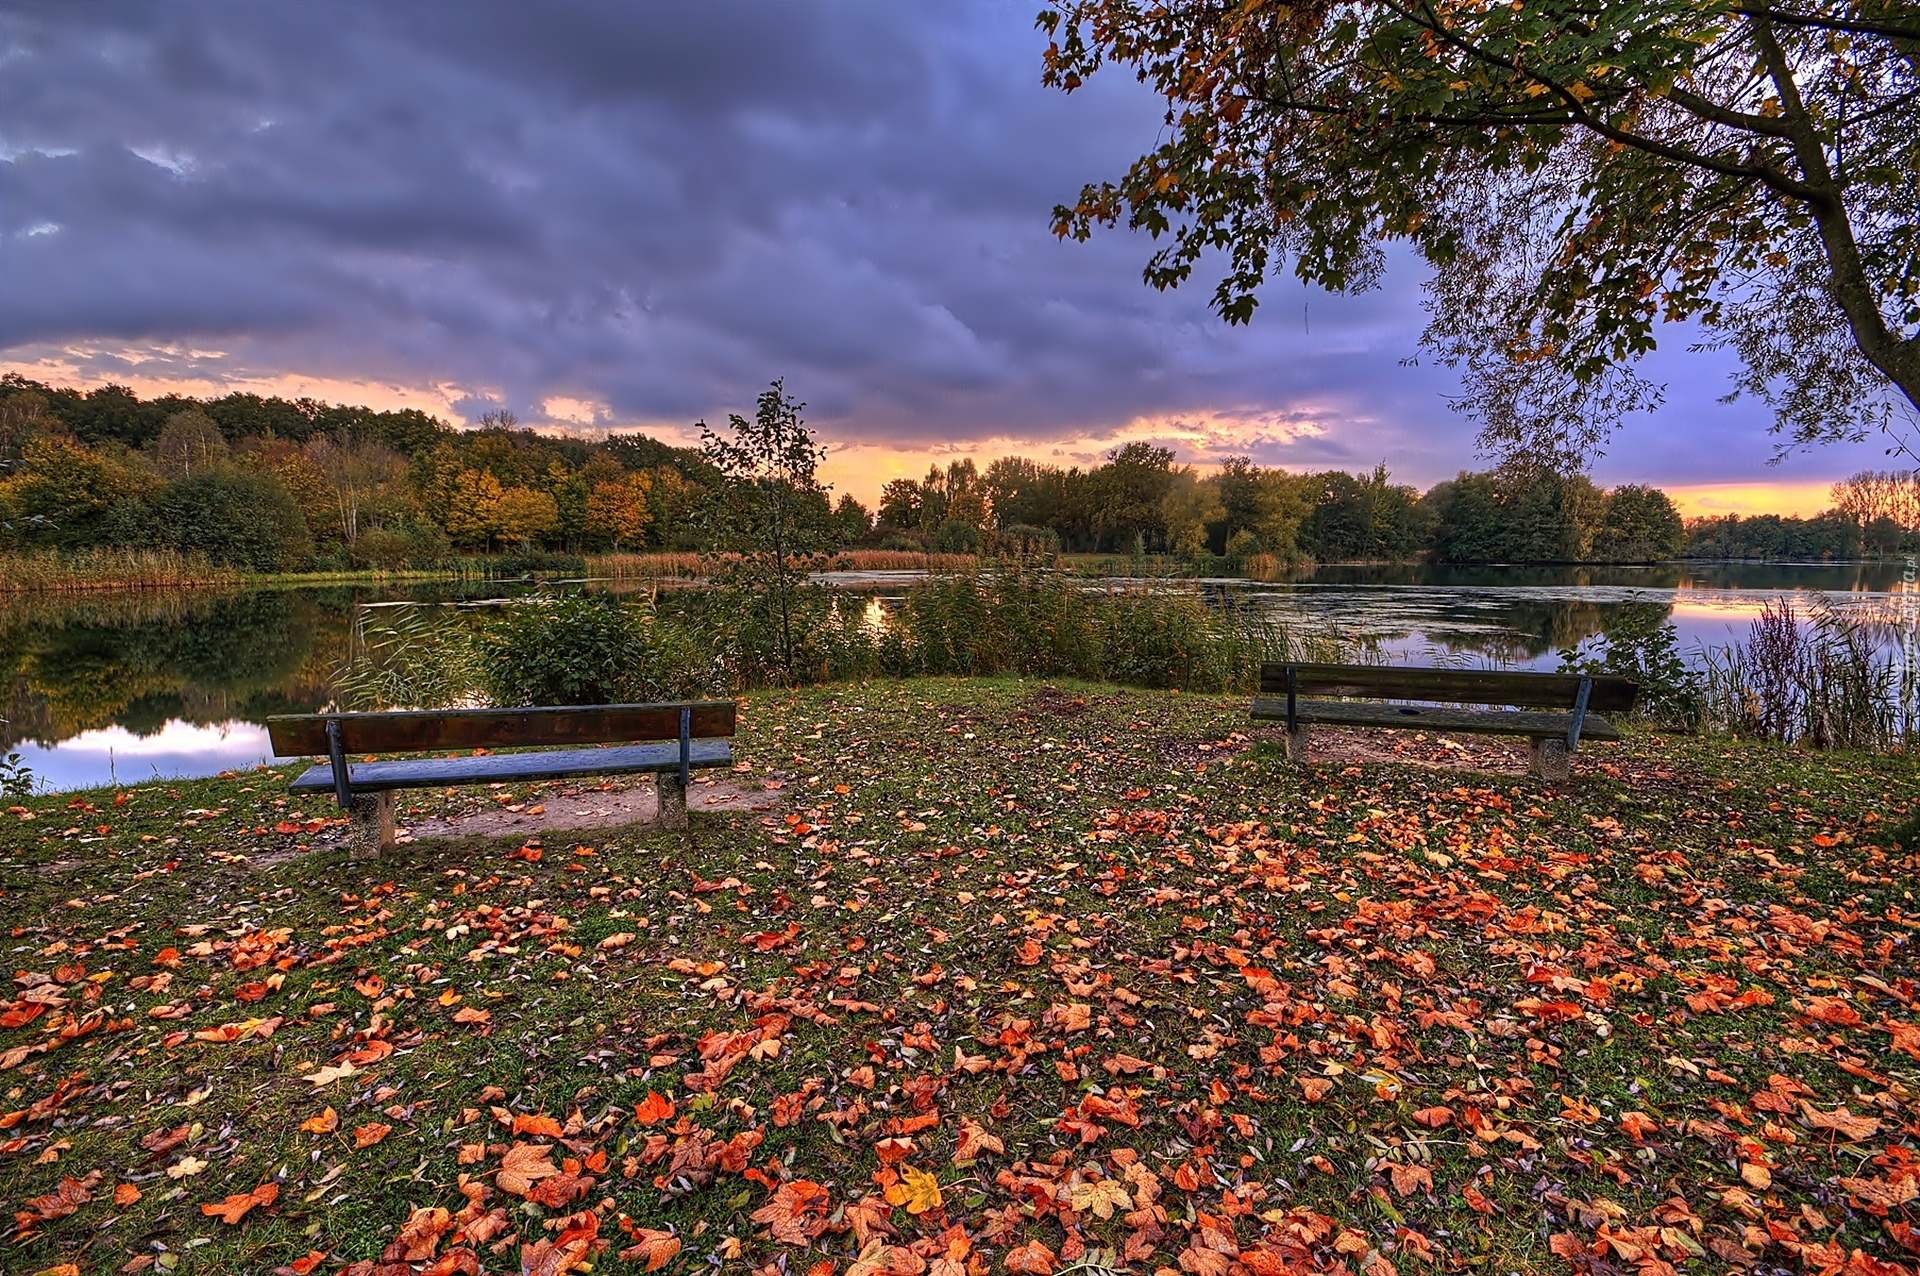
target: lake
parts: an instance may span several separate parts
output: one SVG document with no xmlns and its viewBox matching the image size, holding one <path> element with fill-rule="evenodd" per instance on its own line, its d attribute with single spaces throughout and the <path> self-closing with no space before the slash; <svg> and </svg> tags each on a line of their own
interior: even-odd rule
<svg viewBox="0 0 1920 1276">
<path fill-rule="evenodd" d="M 467 602 L 510 596 L 524 585 L 468 583 L 192 594 L 0 595 L 0 755 L 15 746 L 44 788 L 56 789 L 207 775 L 257 764 L 271 757 L 263 722 L 269 714 L 316 711 L 327 703 L 332 678 L 344 661 L 355 616 L 368 606 L 402 601 Z M 1855 614 L 1891 620 L 1901 602 L 1902 563 L 1850 564 L 1683 564 L 1648 567 L 1323 567 L 1267 581 L 1219 579 L 1199 583 L 1212 598 L 1243 600 L 1283 618 L 1375 640 L 1394 661 L 1552 669 L 1560 650 L 1600 631 L 1612 611 L 1635 597 L 1665 607 L 1686 653 L 1740 639 L 1766 602 L 1790 597 L 1803 612 L 1816 593 Z M 911 586 L 912 573 L 847 573 L 830 578 L 839 587 L 871 593 L 882 608 Z"/>
</svg>

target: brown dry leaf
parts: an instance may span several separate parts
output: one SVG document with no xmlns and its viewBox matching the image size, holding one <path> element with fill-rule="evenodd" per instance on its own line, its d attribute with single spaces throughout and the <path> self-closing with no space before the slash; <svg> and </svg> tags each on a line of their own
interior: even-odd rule
<svg viewBox="0 0 1920 1276">
<path fill-rule="evenodd" d="M 142 1194 L 137 1186 L 131 1183 L 121 1183 L 114 1188 L 113 1201 L 116 1206 L 123 1207 L 136 1203 L 140 1199 Z"/>
<path fill-rule="evenodd" d="M 452 1016 L 454 1023 L 465 1024 L 484 1024 L 491 1021 L 491 1013 L 487 1010 L 469 1006 L 464 1006 Z"/>
<path fill-rule="evenodd" d="M 385 1138 L 392 1128 L 390 1125 L 382 1123 L 371 1123 L 354 1128 L 354 1140 L 356 1149 L 362 1149 L 376 1145 Z"/>
<path fill-rule="evenodd" d="M 562 1244 L 542 1239 L 522 1248 L 520 1259 L 521 1276 L 560 1276 L 578 1269 L 592 1243 L 590 1237 L 580 1237 Z"/>
<path fill-rule="evenodd" d="M 1803 1098 L 1801 1102 L 1803 1114 L 1809 1125 L 1815 1129 L 1829 1131 L 1848 1141 L 1860 1141 L 1868 1138 L 1878 1132 L 1880 1124 L 1876 1118 L 1854 1115 L 1844 1105 L 1832 1113 L 1821 1113 Z"/>
<path fill-rule="evenodd" d="M 646 1228 L 636 1228 L 632 1235 L 636 1243 L 619 1251 L 619 1257 L 626 1262 L 645 1262 L 644 1271 L 653 1272 L 664 1266 L 680 1252 L 683 1243 L 678 1237 L 670 1233 Z"/>
<path fill-rule="evenodd" d="M 1297 1079 L 1308 1103 L 1318 1103 L 1335 1088 L 1335 1082 L 1321 1077 L 1304 1076 Z"/>
<path fill-rule="evenodd" d="M 403 1259 L 408 1262 L 422 1262 L 433 1258 L 441 1238 L 453 1225 L 451 1214 L 443 1207 L 416 1208 L 402 1227 L 395 1241 L 404 1248 Z"/>
<path fill-rule="evenodd" d="M 1389 1165 L 1389 1175 L 1397 1193 L 1403 1197 L 1411 1195 L 1417 1190 L 1431 1192 L 1433 1188 L 1431 1172 L 1423 1166 L 1394 1163 Z"/>
<path fill-rule="evenodd" d="M 971 1164 L 983 1153 L 1001 1154 L 1006 1150 L 1003 1141 L 969 1118 L 962 1118 L 960 1122 L 956 1150 L 953 1157 L 953 1164 L 962 1166 Z"/>
<path fill-rule="evenodd" d="M 1031 1276 L 1049 1276 L 1054 1271 L 1057 1261 L 1054 1252 L 1039 1241 L 1032 1241 L 1007 1253 L 1004 1260 L 1006 1270 L 1011 1273 L 1025 1273 Z"/>
<path fill-rule="evenodd" d="M 753 1221 L 767 1224 L 775 1238 L 785 1243 L 804 1246 L 824 1228 L 828 1195 L 826 1189 L 816 1183 L 801 1179 L 783 1183 L 775 1189 L 769 1201 L 750 1216 Z"/>
<path fill-rule="evenodd" d="M 278 1183 L 268 1182 L 260 1185 L 248 1193 L 232 1194 L 219 1203 L 204 1203 L 200 1206 L 203 1215 L 220 1217 L 223 1222 L 236 1226 L 252 1208 L 271 1204 L 278 1198 L 279 1188 Z"/>
<path fill-rule="evenodd" d="M 1073 1184 L 1069 1196 L 1071 1207 L 1079 1213 L 1090 1213 L 1102 1220 L 1111 1219 L 1116 1209 L 1126 1211 L 1134 1209 L 1133 1198 L 1118 1181 L 1111 1178 Z"/>
<path fill-rule="evenodd" d="M 561 1172 L 550 1161 L 551 1146 L 520 1143 L 515 1142 L 503 1156 L 496 1182 L 500 1189 L 513 1195 L 524 1196 L 537 1181 Z"/>
<path fill-rule="evenodd" d="M 1892 1209 L 1906 1205 L 1920 1198 L 1920 1181 L 1910 1176 L 1894 1181 L 1867 1178 L 1841 1177 L 1836 1182 L 1865 1207 L 1877 1206 Z"/>
</svg>

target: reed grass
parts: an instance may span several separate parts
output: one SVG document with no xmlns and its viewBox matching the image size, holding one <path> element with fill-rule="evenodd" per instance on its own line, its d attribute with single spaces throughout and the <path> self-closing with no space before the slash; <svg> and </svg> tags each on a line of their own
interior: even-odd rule
<svg viewBox="0 0 1920 1276">
<path fill-rule="evenodd" d="M 104 590 L 133 590 L 212 587 L 229 588 L 243 584 L 243 574 L 231 568 L 217 565 L 202 556 L 182 554 L 176 551 L 102 548 L 67 555 L 53 552 L 15 552 L 0 554 L 0 593 L 74 593 Z"/>
<path fill-rule="evenodd" d="M 1909 749 L 1920 732 L 1920 672 L 1899 657 L 1890 626 L 1850 616 L 1817 598 L 1804 625 L 1790 600 L 1768 601 L 1745 642 L 1703 649 L 1700 654 L 1702 724 L 1705 728 L 1819 749 L 1840 748 L 1887 752 Z"/>
</svg>

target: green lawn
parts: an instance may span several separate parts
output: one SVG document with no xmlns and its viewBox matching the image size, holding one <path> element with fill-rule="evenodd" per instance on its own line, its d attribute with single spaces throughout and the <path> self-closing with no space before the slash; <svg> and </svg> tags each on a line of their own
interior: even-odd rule
<svg viewBox="0 0 1920 1276">
<path fill-rule="evenodd" d="M 1554 796 L 1530 780 L 1396 765 L 1296 770 L 1246 732 L 1245 701 L 1060 684 L 920 680 L 748 698 L 737 750 L 787 803 L 761 815 L 701 812 L 686 835 L 637 828 L 406 846 L 374 864 L 297 851 L 329 804 L 287 801 L 277 772 L 30 800 L 0 817 L 14 999 L 0 1015 L 0 1187 L 3 1271 L 692 1272 L 783 1264 L 787 1274 L 1171 1269 L 1194 1276 L 1343 1270 L 1377 1276 L 1443 1271 L 1912 1271 L 1920 1261 L 1920 1007 L 1915 1006 L 1913 863 L 1883 834 L 1920 801 L 1912 762 L 1645 736 L 1583 752 L 1578 789 Z M 415 797 L 429 806 L 541 801 L 525 788 Z"/>
</svg>

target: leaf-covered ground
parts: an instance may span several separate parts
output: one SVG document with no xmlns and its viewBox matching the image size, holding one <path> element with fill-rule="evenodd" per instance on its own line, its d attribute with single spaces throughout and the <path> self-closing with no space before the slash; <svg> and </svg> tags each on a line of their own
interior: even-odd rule
<svg viewBox="0 0 1920 1276">
<path fill-rule="evenodd" d="M 838 1275 L 1171 1269 L 1192 1276 L 1294 1272 L 1783 1271 L 1872 1273 L 1920 1270 L 1920 1007 L 1916 1007 L 1914 868 L 1885 834 L 1920 798 L 1912 763 L 1640 736 L 1584 754 L 1579 787 L 1561 795 L 1512 778 L 1391 765 L 1297 770 L 1247 735 L 1241 700 L 942 679 L 747 700 L 737 753 L 785 804 L 760 814 L 696 812 L 689 834 L 634 828 L 502 842 L 425 842 L 365 864 L 327 850 L 326 803 L 287 801 L 279 772 L 32 800 L 0 816 L 13 997 L 0 1010 L 0 1268 L 10 1272 L 674 1272 L 757 1267 Z M 540 804 L 545 788 L 414 795 L 423 805 Z"/>
</svg>

